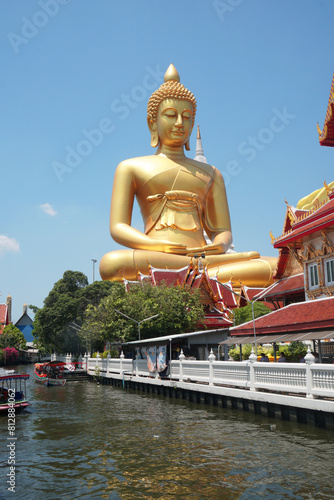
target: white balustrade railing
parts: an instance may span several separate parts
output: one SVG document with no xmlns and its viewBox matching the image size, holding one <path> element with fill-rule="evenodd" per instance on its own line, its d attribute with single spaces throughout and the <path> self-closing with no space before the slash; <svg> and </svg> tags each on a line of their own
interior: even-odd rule
<svg viewBox="0 0 334 500">
<path fill-rule="evenodd" d="M 267 366 L 267 363 L 255 363 L 253 368 L 255 377 L 254 386 L 255 389 L 265 389 L 270 390 L 274 388 L 274 390 L 307 393 L 306 380 L 307 365 L 303 363 L 270 363 L 271 366 Z"/>
<path fill-rule="evenodd" d="M 170 360 L 168 379 L 175 381 L 200 383 L 241 388 L 246 388 L 252 391 L 265 390 L 272 392 L 280 392 L 306 395 L 307 398 L 322 397 L 329 397 L 334 398 L 334 365 L 314 363 L 314 358 L 309 350 L 305 358 L 306 363 L 269 363 L 257 362 L 256 356 L 253 352 L 247 362 L 223 361 L 217 361 L 212 350 L 207 361 L 186 360 L 182 350 L 178 360 Z M 105 376 L 110 373 L 140 377 L 160 378 L 158 372 L 150 373 L 146 359 L 125 359 L 123 354 L 118 358 L 101 358 L 99 353 L 96 358 L 91 358 L 87 354 L 82 358 L 83 366 L 88 372 L 95 373 Z M 59 355 L 56 360 L 60 360 Z M 70 356 L 66 356 L 67 361 Z"/>
<path fill-rule="evenodd" d="M 228 385 L 247 388 L 250 384 L 250 369 L 248 363 L 242 363 L 233 361 L 229 362 L 223 362 L 215 361 L 212 363 L 213 369 L 213 384 L 219 384 Z"/>
<path fill-rule="evenodd" d="M 333 397 L 334 389 L 334 365 L 318 364 L 313 364 L 308 368 L 310 368 L 311 378 L 311 389 L 310 391 L 313 396 L 328 397 Z"/>
<path fill-rule="evenodd" d="M 53 361 L 63 362 L 67 364 L 78 363 L 77 367 L 81 368 L 81 363 L 83 363 L 83 358 L 81 355 L 78 357 L 69 353 L 60 355 L 55 353 L 54 353 L 50 355 L 50 360 Z"/>
<path fill-rule="evenodd" d="M 134 361 L 134 368 L 136 376 L 150 376 L 150 373 L 148 367 L 147 360 L 141 359 L 137 359 L 135 360 Z"/>
</svg>

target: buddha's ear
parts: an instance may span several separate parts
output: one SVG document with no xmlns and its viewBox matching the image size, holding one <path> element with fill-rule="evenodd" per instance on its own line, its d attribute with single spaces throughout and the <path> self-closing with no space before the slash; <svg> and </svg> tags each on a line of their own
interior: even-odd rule
<svg viewBox="0 0 334 500">
<path fill-rule="evenodd" d="M 153 121 L 149 116 L 147 119 L 148 126 L 151 134 L 151 146 L 154 148 L 158 146 L 159 142 L 159 138 L 157 130 L 157 125 L 155 121 Z"/>
<path fill-rule="evenodd" d="M 194 122 L 193 122 L 191 130 L 188 138 L 185 144 L 185 149 L 188 151 L 190 151 L 190 141 L 189 143 L 190 136 L 192 132 L 194 124 Z"/>
</svg>

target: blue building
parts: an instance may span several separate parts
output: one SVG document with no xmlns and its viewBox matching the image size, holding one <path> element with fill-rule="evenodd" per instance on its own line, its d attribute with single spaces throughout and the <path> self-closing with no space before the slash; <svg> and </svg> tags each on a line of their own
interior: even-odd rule
<svg viewBox="0 0 334 500">
<path fill-rule="evenodd" d="M 15 324 L 15 325 L 23 334 L 26 340 L 26 342 L 33 342 L 34 338 L 32 334 L 33 328 L 33 322 L 32 320 L 27 313 L 27 304 L 24 304 L 23 309 L 23 314 L 20 318 Z"/>
</svg>

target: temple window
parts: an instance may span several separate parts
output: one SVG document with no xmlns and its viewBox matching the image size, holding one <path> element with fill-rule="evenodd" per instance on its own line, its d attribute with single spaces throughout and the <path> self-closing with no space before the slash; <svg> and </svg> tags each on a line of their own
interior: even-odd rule
<svg viewBox="0 0 334 500">
<path fill-rule="evenodd" d="M 330 259 L 326 261 L 325 262 L 325 268 L 326 284 L 334 284 L 334 259 Z"/>
<path fill-rule="evenodd" d="M 318 267 L 317 264 L 313 264 L 308 266 L 309 278 L 309 289 L 316 288 L 320 285 L 319 284 Z"/>
</svg>

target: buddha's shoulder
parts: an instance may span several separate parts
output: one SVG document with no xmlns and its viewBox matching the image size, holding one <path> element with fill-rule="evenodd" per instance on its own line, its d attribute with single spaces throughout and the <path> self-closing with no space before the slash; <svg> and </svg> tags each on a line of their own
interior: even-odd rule
<svg viewBox="0 0 334 500">
<path fill-rule="evenodd" d="M 121 161 L 118 166 L 118 169 L 125 170 L 135 170 L 144 166 L 148 166 L 146 165 L 151 164 L 157 163 L 157 157 L 154 155 L 150 155 L 148 156 L 135 157 Z"/>
<path fill-rule="evenodd" d="M 189 158 L 187 158 L 187 163 L 198 169 L 199 169 L 205 172 L 210 175 L 214 175 L 215 173 L 219 173 L 219 171 L 217 168 L 210 164 L 202 162 Z"/>
</svg>

